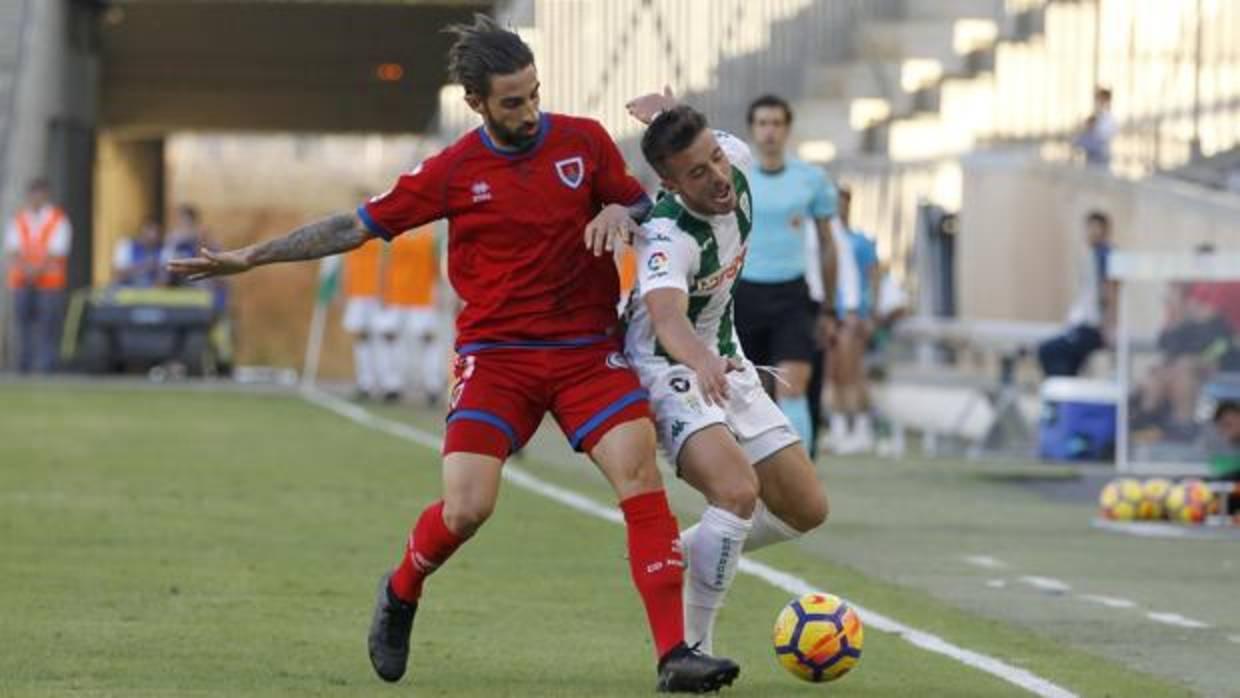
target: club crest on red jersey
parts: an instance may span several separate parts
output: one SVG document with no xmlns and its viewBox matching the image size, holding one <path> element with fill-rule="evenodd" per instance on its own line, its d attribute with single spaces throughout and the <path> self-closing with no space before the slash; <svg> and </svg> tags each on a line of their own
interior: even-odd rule
<svg viewBox="0 0 1240 698">
<path fill-rule="evenodd" d="M 555 164 L 556 171 L 561 181 L 570 188 L 577 189 L 582 183 L 584 176 L 584 163 L 581 155 L 557 161 Z"/>
</svg>

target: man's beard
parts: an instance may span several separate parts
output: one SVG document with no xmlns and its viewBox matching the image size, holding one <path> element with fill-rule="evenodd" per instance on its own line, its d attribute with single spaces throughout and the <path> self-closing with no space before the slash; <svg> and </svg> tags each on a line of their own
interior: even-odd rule
<svg viewBox="0 0 1240 698">
<path fill-rule="evenodd" d="M 536 121 L 534 128 L 527 133 L 517 130 L 508 129 L 487 116 L 485 120 L 488 129 L 502 146 L 516 150 L 524 150 L 534 144 L 539 135 L 539 129 Z"/>
</svg>

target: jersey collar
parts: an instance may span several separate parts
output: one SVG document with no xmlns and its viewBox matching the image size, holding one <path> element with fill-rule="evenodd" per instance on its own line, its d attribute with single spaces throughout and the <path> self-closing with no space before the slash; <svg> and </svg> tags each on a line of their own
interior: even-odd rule
<svg viewBox="0 0 1240 698">
<path fill-rule="evenodd" d="M 541 112 L 539 122 L 539 130 L 534 143 L 522 150 L 517 151 L 501 149 L 493 142 L 485 126 L 479 126 L 477 130 L 484 145 L 492 152 L 503 157 L 513 159 L 531 155 L 539 149 L 545 140 L 550 127 L 550 121 L 548 112 Z"/>
</svg>

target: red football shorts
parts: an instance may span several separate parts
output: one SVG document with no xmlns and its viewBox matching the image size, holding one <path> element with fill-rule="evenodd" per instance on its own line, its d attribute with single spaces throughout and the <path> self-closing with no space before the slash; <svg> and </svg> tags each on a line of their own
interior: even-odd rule
<svg viewBox="0 0 1240 698">
<path fill-rule="evenodd" d="M 546 412 L 550 411 L 575 450 L 588 453 L 612 427 L 631 420 L 651 417 L 647 393 L 626 363 L 617 340 L 606 336 L 551 342 L 503 342 L 470 344 L 460 347 L 454 368 L 455 380 L 443 448 L 444 454 L 455 452 L 479 453 L 503 459 L 519 448 L 536 432 Z"/>
</svg>

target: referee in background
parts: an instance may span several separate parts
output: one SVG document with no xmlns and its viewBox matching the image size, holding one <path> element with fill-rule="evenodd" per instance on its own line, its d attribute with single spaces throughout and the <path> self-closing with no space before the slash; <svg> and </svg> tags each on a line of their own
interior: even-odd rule
<svg viewBox="0 0 1240 698">
<path fill-rule="evenodd" d="M 748 175 L 753 201 L 753 228 L 748 241 L 747 258 L 735 291 L 735 319 L 745 354 L 756 364 L 777 367 L 780 377 L 773 386 L 774 397 L 797 431 L 810 454 L 815 454 L 817 426 L 811 416 L 810 402 L 821 397 L 807 394 L 815 352 L 827 343 L 834 328 L 837 257 L 832 225 L 837 205 L 837 193 L 823 171 L 784 153 L 794 116 L 787 101 L 768 94 L 753 101 L 748 110 L 747 119 L 757 165 Z M 826 296 L 820 306 L 811 300 L 806 279 L 809 274 L 821 275 Z M 811 264 L 806 254 L 805 235 L 817 235 L 819 255 Z"/>
</svg>

